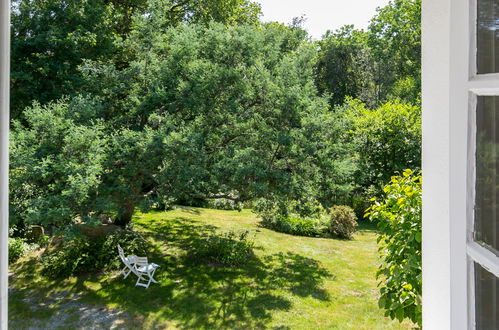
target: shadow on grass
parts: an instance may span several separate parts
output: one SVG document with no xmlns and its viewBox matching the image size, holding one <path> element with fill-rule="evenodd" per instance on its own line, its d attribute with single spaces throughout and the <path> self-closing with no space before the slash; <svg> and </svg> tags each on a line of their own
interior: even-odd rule
<svg viewBox="0 0 499 330">
<path fill-rule="evenodd" d="M 197 215 L 200 215 L 201 213 L 202 212 L 198 209 L 194 207 L 190 207 L 186 206 L 176 205 L 174 208 L 174 210 L 181 210 L 186 213 Z"/>
<path fill-rule="evenodd" d="M 359 227 L 358 225 L 357 231 L 361 232 L 372 233 L 376 233 L 378 232 L 376 223 L 373 223 L 373 222 L 369 220 L 364 219 L 359 221 L 358 222 Z"/>
<path fill-rule="evenodd" d="M 158 328 L 172 326 L 179 328 L 267 328 L 274 311 L 286 311 L 291 309 L 293 296 L 306 297 L 328 302 L 332 297 L 321 287 L 325 279 L 333 277 L 331 273 L 314 260 L 291 252 L 274 254 L 250 259 L 246 265 L 239 267 L 217 267 L 192 258 L 192 252 L 206 236 L 214 233 L 217 228 L 186 218 L 179 218 L 164 220 L 160 216 L 138 225 L 143 229 L 147 228 L 142 234 L 154 241 L 154 250 L 150 252 L 149 259 L 161 265 L 156 277 L 158 284 L 153 284 L 147 289 L 134 286 L 136 278 L 108 277 L 104 275 L 92 275 L 80 276 L 71 283 L 48 281 L 39 284 L 36 289 L 41 295 L 57 290 L 58 286 L 63 286 L 65 290 L 77 295 L 81 294 L 81 299 L 90 303 L 112 305 L 127 312 L 136 319 L 145 320 L 144 328 Z M 21 270 L 27 277 L 20 279 L 29 285 L 29 275 L 25 272 L 35 272 L 34 265 L 26 264 L 27 269 Z"/>
</svg>

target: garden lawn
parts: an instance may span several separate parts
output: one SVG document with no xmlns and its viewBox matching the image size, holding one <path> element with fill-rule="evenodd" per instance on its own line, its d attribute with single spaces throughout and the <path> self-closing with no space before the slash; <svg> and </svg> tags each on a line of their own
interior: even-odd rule
<svg viewBox="0 0 499 330">
<path fill-rule="evenodd" d="M 150 261 L 161 265 L 156 276 L 159 284 L 152 284 L 149 289 L 134 286 L 135 280 L 133 273 L 127 280 L 120 277 L 117 272 L 104 274 L 84 274 L 64 280 L 48 280 L 40 275 L 40 267 L 34 255 L 23 259 L 11 266 L 9 306 L 10 328 L 58 328 L 78 327 L 163 328 L 246 329 L 251 328 L 298 329 L 387 329 L 411 328 L 411 323 L 400 324 L 385 317 L 377 305 L 378 292 L 374 275 L 377 266 L 376 233 L 372 225 L 363 223 L 352 241 L 334 239 L 301 237 L 278 233 L 258 226 L 258 218 L 247 209 L 242 212 L 192 208 L 179 208 L 173 211 L 138 214 L 134 217 L 134 229 L 141 232 L 155 247 L 149 256 Z M 192 251 L 199 240 L 214 232 L 223 232 L 248 230 L 254 236 L 256 257 L 243 267 L 229 268 L 192 259 Z"/>
</svg>

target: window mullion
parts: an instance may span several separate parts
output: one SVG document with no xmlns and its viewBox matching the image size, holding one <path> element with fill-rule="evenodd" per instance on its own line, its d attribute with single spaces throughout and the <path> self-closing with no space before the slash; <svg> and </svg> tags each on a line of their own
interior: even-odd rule
<svg viewBox="0 0 499 330">
<path fill-rule="evenodd" d="M 479 264 L 484 268 L 497 277 L 499 277 L 499 258 L 493 252 L 477 243 L 473 241 L 467 243 L 467 252 L 469 257 L 474 261 Z"/>
</svg>

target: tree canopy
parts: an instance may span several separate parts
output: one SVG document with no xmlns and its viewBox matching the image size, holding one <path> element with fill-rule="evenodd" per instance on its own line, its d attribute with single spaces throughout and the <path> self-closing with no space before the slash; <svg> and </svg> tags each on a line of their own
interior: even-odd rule
<svg viewBox="0 0 499 330">
<path fill-rule="evenodd" d="M 360 99 L 371 107 L 379 106 L 389 100 L 397 99 L 415 104 L 419 102 L 421 83 L 421 20 L 420 16 L 421 8 L 421 0 L 394 0 L 384 7 L 378 9 L 377 14 L 372 19 L 367 31 L 357 30 L 352 26 L 346 26 L 334 32 L 328 31 L 322 40 L 318 42 L 319 52 L 319 59 L 317 69 L 317 84 L 320 91 L 331 95 L 331 102 L 333 106 L 343 104 L 346 96 Z"/>
<path fill-rule="evenodd" d="M 397 0 L 378 10 L 367 31 L 355 30 L 351 25 L 327 34 L 320 42 L 311 41 L 296 18 L 290 25 L 260 22 L 261 9 L 257 3 L 246 0 L 188 0 L 66 1 L 16 0 L 13 5 L 13 58 L 12 91 L 14 123 L 12 149 L 13 207 L 20 222 L 65 223 L 78 219 L 92 219 L 103 213 L 112 216 L 117 224 L 128 224 L 135 209 L 171 203 L 223 198 L 237 202 L 252 201 L 262 198 L 272 201 L 315 200 L 326 206 L 351 202 L 352 195 L 373 187 L 380 187 L 395 173 L 407 167 L 420 168 L 419 85 L 419 0 Z"/>
<path fill-rule="evenodd" d="M 109 212 L 117 215 L 120 225 L 129 222 L 136 205 L 146 205 L 154 199 L 224 198 L 242 201 L 271 196 L 299 197 L 321 191 L 324 197 L 344 194 L 349 188 L 348 178 L 352 173 L 352 163 L 340 131 L 341 126 L 329 108 L 326 99 L 318 96 L 313 77 L 315 52 L 294 29 L 272 24 L 256 29 L 247 26 L 233 27 L 213 23 L 208 27 L 197 25 L 182 25 L 159 35 L 150 51 L 120 70 L 106 62 L 89 62 L 83 68 L 87 88 L 80 96 L 43 106 L 37 105 L 27 113 L 28 127 L 17 123 L 14 130 L 19 138 L 15 138 L 13 171 L 27 167 L 27 162 L 44 163 L 57 157 L 72 144 L 71 135 L 79 142 L 85 132 L 102 132 L 103 147 L 86 156 L 98 163 L 93 187 L 95 191 L 93 208 L 84 207 L 89 217 L 92 213 Z M 66 125 L 54 134 L 59 136 L 57 147 L 46 149 L 44 140 L 30 141 L 33 151 L 26 159 L 15 153 L 28 143 L 19 137 L 39 135 L 41 130 L 35 122 L 40 116 Z M 54 190 L 45 191 L 45 198 L 61 194 L 66 182 L 54 182 Z M 59 173 L 49 170 L 54 176 L 73 178 L 72 169 L 62 166 Z M 83 198 L 80 203 L 60 203 L 74 206 L 74 213 L 88 203 Z M 87 187 L 81 186 L 80 195 L 88 196 Z M 40 188 L 48 186 L 42 179 Z"/>
<path fill-rule="evenodd" d="M 128 65 L 128 51 L 123 48 L 123 43 L 135 29 L 137 25 L 167 28 L 176 26 L 184 22 L 193 22 L 207 24 L 212 21 L 220 22 L 228 25 L 241 24 L 258 24 L 261 10 L 258 4 L 247 0 L 210 0 L 206 1 L 190 0 L 84 0 L 80 1 L 68 0 L 13 0 L 12 5 L 12 69 L 11 92 L 12 118 L 22 117 L 22 110 L 36 100 L 43 104 L 66 95 L 77 95 L 81 88 L 82 78 L 78 67 L 86 60 L 112 60 L 122 67 Z"/>
</svg>

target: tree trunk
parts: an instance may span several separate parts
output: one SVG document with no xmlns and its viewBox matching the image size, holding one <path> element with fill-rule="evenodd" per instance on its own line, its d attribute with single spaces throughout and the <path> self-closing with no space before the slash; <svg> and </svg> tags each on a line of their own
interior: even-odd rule
<svg viewBox="0 0 499 330">
<path fill-rule="evenodd" d="M 122 206 L 120 213 L 117 218 L 114 222 L 115 225 L 120 225 L 118 226 L 124 227 L 131 222 L 132 218 L 135 208 L 135 200 L 131 199 L 127 199 L 129 200 L 125 200 Z"/>
</svg>

